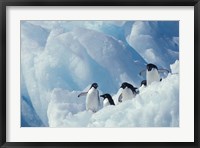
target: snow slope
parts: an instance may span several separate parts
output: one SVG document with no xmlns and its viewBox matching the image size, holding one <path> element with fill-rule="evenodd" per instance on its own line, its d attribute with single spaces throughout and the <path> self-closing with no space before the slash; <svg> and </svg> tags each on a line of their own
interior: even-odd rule
<svg viewBox="0 0 200 148">
<path fill-rule="evenodd" d="M 75 124 L 67 123 L 65 117 L 71 119 L 75 122 L 74 116 L 78 120 L 85 116 L 86 120 L 81 123 L 75 123 L 79 126 L 98 126 L 88 120 L 96 120 L 97 117 L 90 113 L 84 112 L 84 98 L 77 98 L 77 93 L 84 89 L 93 82 L 98 82 L 100 91 L 115 95 L 119 88 L 122 82 L 127 81 L 139 88 L 141 80 L 145 79 L 137 74 L 145 68 L 146 63 L 152 62 L 160 67 L 169 69 L 171 64 L 178 60 L 178 22 L 149 22 L 127 21 L 21 21 L 21 83 L 22 115 L 26 112 L 26 116 L 21 116 L 24 123 L 31 123 L 32 119 L 27 116 L 32 114 L 38 124 L 30 125 L 31 126 L 55 126 L 59 125 L 66 126 L 75 126 Z M 61 118 L 65 119 L 62 124 L 58 121 L 54 121 L 55 117 L 61 111 Z M 97 115 L 103 118 L 103 111 L 99 111 Z M 67 110 L 63 112 L 57 105 L 60 105 Z M 173 28 L 172 33 L 169 33 L 169 28 Z M 31 100 L 27 103 L 24 103 L 25 100 Z M 151 39 L 146 39 L 147 34 Z M 51 106 L 55 107 L 55 112 Z M 99 123 L 99 126 L 104 126 Z M 125 105 L 119 104 L 123 107 Z"/>
<path fill-rule="evenodd" d="M 49 126 L 52 127 L 171 127 L 175 127 L 179 126 L 179 74 L 170 74 L 160 82 L 156 82 L 149 86 L 140 88 L 140 93 L 137 97 L 127 101 L 121 103 L 115 106 L 108 106 L 99 110 L 96 114 L 85 110 L 85 99 L 76 97 L 81 92 L 70 92 L 66 90 L 59 89 L 55 89 L 52 93 L 52 98 L 49 104 L 48 109 Z M 175 66 L 178 67 L 178 61 Z M 117 97 L 115 96 L 115 102 Z"/>
</svg>

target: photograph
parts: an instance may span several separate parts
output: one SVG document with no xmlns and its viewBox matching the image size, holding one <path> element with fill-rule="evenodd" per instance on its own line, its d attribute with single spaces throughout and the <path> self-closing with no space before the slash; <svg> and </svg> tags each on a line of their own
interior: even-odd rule
<svg viewBox="0 0 200 148">
<path fill-rule="evenodd" d="M 1 58 L 1 74 L 0 79 L 2 83 L 0 105 L 0 147 L 11 147 L 15 148 L 22 147 L 61 147 L 72 147 L 76 148 L 91 147 L 121 147 L 125 148 L 132 147 L 150 147 L 159 148 L 179 147 L 192 148 L 199 147 L 199 112 L 198 71 L 200 63 L 199 48 L 200 0 L 191 1 L 167 0 L 158 1 L 150 0 L 116 0 L 112 1 L 72 0 L 28 0 L 24 1 L 18 0 L 2 0 L 0 4 L 1 14 L 0 32 Z"/>
<path fill-rule="evenodd" d="M 50 128 L 153 128 L 151 127 L 169 128 L 180 127 L 179 118 L 180 101 L 179 94 L 179 55 L 179 20 L 20 20 L 20 116 L 21 128 L 33 127 Z"/>
</svg>

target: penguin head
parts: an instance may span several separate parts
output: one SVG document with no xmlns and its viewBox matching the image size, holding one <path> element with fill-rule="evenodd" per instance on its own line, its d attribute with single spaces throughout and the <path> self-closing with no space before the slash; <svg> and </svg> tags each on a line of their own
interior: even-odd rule
<svg viewBox="0 0 200 148">
<path fill-rule="evenodd" d="M 99 96 L 104 98 L 104 100 L 107 99 L 108 99 L 108 100 L 111 105 L 115 105 L 115 104 L 110 94 L 104 94 Z"/>
<path fill-rule="evenodd" d="M 93 86 L 96 90 L 98 86 L 98 84 L 97 83 L 93 83 L 91 86 L 91 89 Z"/>
<path fill-rule="evenodd" d="M 100 95 L 100 97 L 105 98 L 103 99 L 109 98 L 107 99 L 112 98 L 110 94 L 102 94 L 104 95 Z"/>
<path fill-rule="evenodd" d="M 132 90 L 133 93 L 136 93 L 137 88 L 130 84 L 130 83 L 125 82 L 123 83 L 122 84 L 120 88 L 125 89 L 126 87 Z"/>
<path fill-rule="evenodd" d="M 153 69 L 157 69 L 158 70 L 157 66 L 151 63 L 150 63 L 148 64 L 147 64 L 146 68 L 149 72 L 150 71 Z"/>
<path fill-rule="evenodd" d="M 144 85 L 145 87 L 147 85 L 147 81 L 145 80 L 142 81 L 140 86 Z"/>
<path fill-rule="evenodd" d="M 125 82 L 123 82 L 120 88 L 124 89 L 129 86 L 129 83 Z"/>
</svg>

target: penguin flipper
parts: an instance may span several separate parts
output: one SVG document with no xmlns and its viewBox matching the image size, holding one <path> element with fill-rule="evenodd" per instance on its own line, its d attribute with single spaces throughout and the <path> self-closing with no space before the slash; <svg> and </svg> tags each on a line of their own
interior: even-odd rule
<svg viewBox="0 0 200 148">
<path fill-rule="evenodd" d="M 170 73 L 170 71 L 166 69 L 158 69 L 158 72 L 161 73 L 168 73 L 166 74 Z"/>
<path fill-rule="evenodd" d="M 122 102 L 122 92 L 118 98 L 118 102 Z"/>
<path fill-rule="evenodd" d="M 145 76 L 146 74 L 146 70 L 141 70 L 143 71 L 140 71 L 139 75 L 143 77 L 147 77 Z"/>
<path fill-rule="evenodd" d="M 136 94 L 139 94 L 140 92 L 138 88 L 136 88 Z"/>
<path fill-rule="evenodd" d="M 80 97 L 86 95 L 88 92 L 82 92 L 77 96 Z"/>
</svg>

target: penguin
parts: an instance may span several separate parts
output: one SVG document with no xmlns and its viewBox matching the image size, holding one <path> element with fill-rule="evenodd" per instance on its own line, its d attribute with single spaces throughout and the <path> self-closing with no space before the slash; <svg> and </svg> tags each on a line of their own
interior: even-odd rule
<svg viewBox="0 0 200 148">
<path fill-rule="evenodd" d="M 105 107 L 111 105 L 115 105 L 115 104 L 110 94 L 104 94 L 99 96 L 104 98 L 103 103 L 103 107 Z"/>
<path fill-rule="evenodd" d="M 122 91 L 118 99 L 118 102 L 120 102 L 124 101 L 129 100 L 135 97 L 138 92 L 137 93 L 137 88 L 136 88 L 132 85 L 129 83 L 126 82 L 122 83 L 122 84 L 120 88 L 121 90 L 122 88 Z"/>
<path fill-rule="evenodd" d="M 154 64 L 150 63 L 146 65 L 146 69 L 141 71 L 139 74 L 141 76 L 145 77 L 144 73 L 145 74 L 146 74 L 146 86 L 150 85 L 152 82 L 157 81 L 157 82 L 162 81 L 161 75 L 159 74 L 166 75 L 169 73 L 170 73 L 170 71 L 166 69 L 158 69 L 158 67 Z M 144 82 L 142 82 L 141 83 L 142 86 L 142 83 L 144 83 L 145 86 L 145 84 L 145 80 L 143 80 Z"/>
<path fill-rule="evenodd" d="M 151 63 L 149 63 L 148 65 L 147 63 L 146 70 L 146 76 L 147 86 L 151 84 L 151 83 L 155 81 L 158 82 L 160 81 L 160 77 L 157 66 Z"/>
<path fill-rule="evenodd" d="M 86 95 L 86 110 L 90 110 L 95 113 L 96 112 L 99 110 L 100 104 L 99 92 L 97 88 L 98 88 L 98 84 L 97 83 L 93 83 L 90 88 L 87 92 L 83 92 L 78 95 L 78 97 L 85 95 Z"/>
</svg>

